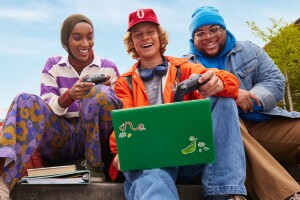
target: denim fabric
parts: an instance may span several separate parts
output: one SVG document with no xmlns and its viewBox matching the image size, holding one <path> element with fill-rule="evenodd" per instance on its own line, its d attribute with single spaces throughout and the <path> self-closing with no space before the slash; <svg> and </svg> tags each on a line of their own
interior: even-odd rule
<svg viewBox="0 0 300 200">
<path fill-rule="evenodd" d="M 124 173 L 126 179 L 124 186 L 126 199 L 130 200 L 137 199 L 179 199 L 175 183 L 183 183 L 185 184 L 194 183 L 203 184 L 203 196 L 230 194 L 241 194 L 246 195 L 246 190 L 244 185 L 246 173 L 245 164 L 246 163 L 243 144 L 240 131 L 236 105 L 234 100 L 229 98 L 223 98 L 211 97 L 212 107 L 212 113 L 216 154 L 216 162 L 212 164 L 187 166 L 159 169 L 143 170 L 129 171 Z"/>
<path fill-rule="evenodd" d="M 237 42 L 234 48 L 228 53 L 226 63 L 226 70 L 232 73 L 239 79 L 240 83 L 240 88 L 251 92 L 256 94 L 259 98 L 262 104 L 264 110 L 260 113 L 277 116 L 283 116 L 293 118 L 300 118 L 300 112 L 289 112 L 283 109 L 276 106 L 276 102 L 280 101 L 284 97 L 285 78 L 273 61 L 263 49 L 248 41 L 243 42 Z M 182 57 L 190 57 L 190 62 L 196 63 L 200 63 L 196 56 L 192 54 L 187 54 Z"/>
<path fill-rule="evenodd" d="M 129 171 L 124 173 L 125 178 L 124 187 L 125 196 L 127 200 L 150 200 L 148 199 L 155 200 L 172 200 L 179 199 L 175 183 L 178 172 L 178 167 L 171 168 L 153 169 L 145 170 L 141 170 Z"/>
</svg>

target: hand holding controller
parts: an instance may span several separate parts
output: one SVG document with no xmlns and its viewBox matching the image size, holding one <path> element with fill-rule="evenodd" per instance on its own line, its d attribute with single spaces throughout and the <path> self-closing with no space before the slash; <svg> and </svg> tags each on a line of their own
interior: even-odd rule
<svg viewBox="0 0 300 200">
<path fill-rule="evenodd" d="M 106 76 L 103 74 L 98 74 L 91 76 L 84 79 L 83 78 L 83 82 L 91 82 L 97 84 L 98 84 L 102 83 L 106 81 Z"/>
<path fill-rule="evenodd" d="M 201 74 L 198 74 L 183 81 L 179 83 L 175 92 L 174 97 L 174 102 L 178 102 L 183 100 L 184 95 L 194 91 L 195 90 L 196 90 L 202 85 L 206 83 L 206 80 L 205 82 L 200 84 L 198 81 L 201 76 Z"/>
</svg>

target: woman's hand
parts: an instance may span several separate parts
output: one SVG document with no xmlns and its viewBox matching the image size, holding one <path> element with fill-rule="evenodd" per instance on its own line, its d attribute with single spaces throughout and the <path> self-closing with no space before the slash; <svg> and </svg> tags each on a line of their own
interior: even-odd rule
<svg viewBox="0 0 300 200">
<path fill-rule="evenodd" d="M 88 75 L 85 76 L 80 78 L 72 87 L 69 91 L 70 97 L 71 99 L 75 101 L 76 100 L 80 99 L 85 95 L 86 91 L 90 89 L 92 87 L 96 85 L 94 83 L 86 82 L 82 82 L 84 78 L 86 78 Z"/>
<path fill-rule="evenodd" d="M 101 84 L 108 86 L 111 86 L 112 82 L 111 84 L 111 76 L 110 75 L 106 75 L 106 81 Z"/>
</svg>

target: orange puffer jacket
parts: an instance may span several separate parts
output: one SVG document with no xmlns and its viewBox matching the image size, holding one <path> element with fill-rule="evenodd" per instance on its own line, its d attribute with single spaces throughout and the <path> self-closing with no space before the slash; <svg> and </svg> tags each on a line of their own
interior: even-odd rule
<svg viewBox="0 0 300 200">
<path fill-rule="evenodd" d="M 146 88 L 138 74 L 138 63 L 135 63 L 129 71 L 123 74 L 118 78 L 114 88 L 116 95 L 122 100 L 123 104 L 123 108 L 139 107 L 144 106 L 148 106 L 149 104 Z M 204 74 L 207 70 L 203 65 L 190 63 L 189 64 L 188 59 L 169 57 L 167 56 L 168 63 L 169 67 L 168 72 L 165 76 L 162 77 L 162 83 L 164 103 L 169 103 L 173 101 L 174 94 L 177 84 L 182 81 L 188 78 L 193 74 Z M 238 95 L 238 91 L 239 85 L 238 79 L 232 74 L 226 71 L 211 68 L 214 72 L 222 81 L 224 85 L 224 89 L 220 92 L 214 96 L 219 96 L 237 99 Z M 116 154 L 117 150 L 115 135 L 113 131 L 110 138 L 110 147 L 112 152 Z M 199 91 L 194 91 L 184 97 L 184 100 L 199 99 L 204 98 L 197 92 Z M 116 170 L 111 164 L 110 173 L 112 180 L 114 180 L 117 174 Z M 126 79 L 126 76 L 132 77 L 132 89 L 130 88 Z M 176 67 L 180 67 L 180 80 L 178 80 L 176 75 L 177 71 Z"/>
</svg>

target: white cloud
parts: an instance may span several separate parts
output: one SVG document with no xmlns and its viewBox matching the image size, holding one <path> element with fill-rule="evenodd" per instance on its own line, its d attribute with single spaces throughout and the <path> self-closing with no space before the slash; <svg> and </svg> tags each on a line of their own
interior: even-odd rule
<svg viewBox="0 0 300 200">
<path fill-rule="evenodd" d="M 79 11 L 92 19 L 93 23 L 99 23 L 107 25 L 108 24 L 115 26 L 123 25 L 127 23 L 128 14 L 133 11 L 142 8 L 151 8 L 157 11 L 162 7 L 163 7 L 159 1 L 143 1 L 121 0 L 123 1 L 117 0 L 91 0 L 89 1 L 83 0 L 72 1 L 72 11 Z M 169 3 L 172 4 L 174 3 Z"/>
<path fill-rule="evenodd" d="M 41 21 L 45 19 L 49 18 L 49 14 L 47 13 L 42 10 L 37 9 L 33 10 L 26 10 L 7 8 L 0 8 L 0 18 L 6 18 L 15 20 L 26 21 Z"/>
<path fill-rule="evenodd" d="M 30 56 L 30 57 L 43 55 L 46 52 L 52 52 L 58 48 L 60 48 L 60 44 L 59 41 L 48 39 L 37 38 L 22 36 L 17 36 L 15 35 L 13 40 L 0 40 L 2 47 L 1 49 L 0 47 L 0 57 L 11 56 L 22 56 L 20 57 L 26 56 Z"/>
</svg>

